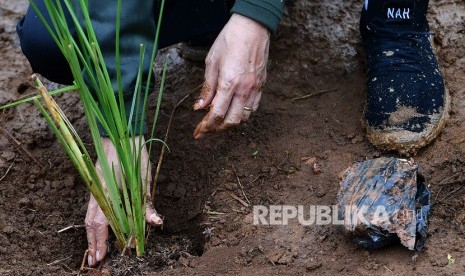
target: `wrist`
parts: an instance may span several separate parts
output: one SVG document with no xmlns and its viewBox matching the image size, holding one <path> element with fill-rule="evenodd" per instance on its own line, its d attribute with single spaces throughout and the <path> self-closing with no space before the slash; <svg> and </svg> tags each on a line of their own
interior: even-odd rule
<svg viewBox="0 0 465 276">
<path fill-rule="evenodd" d="M 266 26 L 255 20 L 246 16 L 237 13 L 233 13 L 231 16 L 229 23 L 230 22 L 241 27 L 241 30 L 252 31 L 256 33 L 268 36 L 270 36 L 271 32 L 270 31 Z"/>
</svg>

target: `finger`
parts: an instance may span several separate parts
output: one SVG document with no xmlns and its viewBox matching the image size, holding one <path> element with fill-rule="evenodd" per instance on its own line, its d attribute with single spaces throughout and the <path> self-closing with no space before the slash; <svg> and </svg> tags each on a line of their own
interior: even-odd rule
<svg viewBox="0 0 465 276">
<path fill-rule="evenodd" d="M 103 212 L 99 207 L 98 210 L 94 220 L 94 227 L 97 247 L 96 249 L 95 262 L 99 262 L 103 260 L 107 252 L 108 229 L 108 222 Z"/>
<path fill-rule="evenodd" d="M 206 59 L 205 64 L 205 81 L 203 85 L 201 90 L 200 95 L 194 106 L 194 110 L 202 109 L 208 107 L 211 103 L 215 95 L 218 82 L 218 78 L 219 74 L 217 59 L 215 58 L 213 53 L 209 53 Z"/>
<path fill-rule="evenodd" d="M 249 101 L 253 103 L 254 91 L 257 91 L 258 87 L 254 74 L 243 74 L 241 78 L 241 84 L 237 90 L 234 94 L 229 107 L 223 123 L 219 129 L 220 130 L 226 130 L 234 127 L 240 124 L 243 117 L 244 111 L 249 114 L 251 110 L 246 110 L 250 107 L 245 104 Z"/>
<path fill-rule="evenodd" d="M 262 91 L 260 89 L 255 97 L 254 102 L 252 106 L 252 111 L 254 112 L 258 109 L 259 105 L 262 95 Z"/>
<path fill-rule="evenodd" d="M 231 102 L 230 106 L 226 115 L 223 124 L 217 130 L 227 130 L 235 127 L 240 124 L 243 116 L 245 110 L 246 104 L 251 92 L 242 90 L 235 94 Z"/>
<path fill-rule="evenodd" d="M 202 120 L 199 124 L 197 124 L 196 128 L 194 131 L 194 137 L 195 139 L 199 139 L 203 137 L 205 133 L 207 133 L 205 126 L 206 125 L 206 121 L 208 121 L 210 116 L 212 116 L 212 113 L 209 112 Z M 222 121 L 222 118 L 219 120 Z"/>
<path fill-rule="evenodd" d="M 96 263 L 96 255 L 95 257 L 97 245 L 95 230 L 93 224 L 94 219 L 98 208 L 98 205 L 94 197 L 91 195 L 88 205 L 87 212 L 85 220 L 85 224 L 88 244 L 88 265 L 93 267 Z"/>
<path fill-rule="evenodd" d="M 247 122 L 253 110 L 253 106 L 255 101 L 255 97 L 257 96 L 258 92 L 257 90 L 254 90 L 248 98 L 245 104 L 242 115 L 241 122 Z"/>
<path fill-rule="evenodd" d="M 210 110 L 208 114 L 204 118 L 197 126 L 194 132 L 194 138 L 197 139 L 202 138 L 204 134 L 217 131 L 222 124 L 224 119 L 232 100 L 234 92 L 237 86 L 237 78 L 231 78 L 231 81 L 225 81 L 220 80 L 218 84 L 217 92 L 212 102 Z"/>
<path fill-rule="evenodd" d="M 217 88 L 212 88 L 212 84 L 210 84 L 205 80 L 200 92 L 200 95 L 196 101 L 194 105 L 194 110 L 204 109 L 208 107 L 211 103 L 211 102 L 215 95 L 215 89 Z"/>
<path fill-rule="evenodd" d="M 157 212 L 153 207 L 151 203 L 149 204 L 147 201 L 146 214 L 146 221 L 154 226 L 161 226 L 163 225 L 163 221 Z"/>
</svg>

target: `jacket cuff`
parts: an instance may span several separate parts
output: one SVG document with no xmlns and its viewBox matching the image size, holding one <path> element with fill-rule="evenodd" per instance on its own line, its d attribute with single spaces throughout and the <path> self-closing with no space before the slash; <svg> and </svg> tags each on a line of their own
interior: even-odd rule
<svg viewBox="0 0 465 276">
<path fill-rule="evenodd" d="M 285 4 L 285 0 L 236 0 L 234 5 L 232 9 L 231 8 L 231 13 L 236 13 L 250 18 L 262 24 L 266 27 L 273 33 L 277 32 L 276 31 L 282 16 Z"/>
</svg>

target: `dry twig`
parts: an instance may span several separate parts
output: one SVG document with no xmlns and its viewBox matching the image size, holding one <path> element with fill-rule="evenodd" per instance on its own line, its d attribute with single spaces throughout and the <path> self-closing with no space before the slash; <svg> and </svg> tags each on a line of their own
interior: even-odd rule
<svg viewBox="0 0 465 276">
<path fill-rule="evenodd" d="M 314 96 L 329 92 L 332 92 L 337 90 L 337 88 L 331 88 L 333 89 L 328 89 L 315 92 L 302 96 L 298 97 L 292 98 L 293 101 L 299 100 L 303 100 Z"/>
<path fill-rule="evenodd" d="M 174 116 L 176 109 L 193 93 L 203 86 L 201 85 L 195 88 L 195 89 L 184 96 L 174 107 L 171 113 L 167 128 L 165 135 L 164 140 L 163 140 L 165 144 L 162 145 L 162 147 L 155 174 L 152 189 L 152 193 L 151 197 L 153 203 L 154 200 L 156 188 L 156 187 L 158 180 L 159 174 L 166 149 L 166 144 L 168 140 L 170 128 L 171 128 L 172 120 Z"/>
<path fill-rule="evenodd" d="M 193 93 L 202 87 L 203 84 L 198 86 L 184 96 L 174 107 L 171 113 L 166 132 L 164 138 L 164 143 L 162 146 L 161 152 L 158 161 L 157 166 L 154 177 L 151 194 L 151 200 L 153 203 L 155 199 L 155 195 L 156 187 L 158 182 L 159 174 L 163 160 L 166 149 L 166 143 L 167 143 L 172 122 L 176 109 Z M 146 238 L 146 242 L 147 244 L 149 234 L 150 232 L 151 225 L 149 225 L 147 231 Z"/>
<path fill-rule="evenodd" d="M 244 197 L 248 204 L 249 205 L 245 207 L 247 207 L 251 205 L 249 200 L 246 195 L 244 191 L 243 186 L 238 175 L 236 170 L 234 166 L 232 166 L 239 185 L 242 193 Z"/>
<path fill-rule="evenodd" d="M 84 225 L 72 225 L 70 226 L 69 226 L 57 231 L 57 233 L 61 233 L 71 229 L 83 228 L 86 226 Z"/>
<path fill-rule="evenodd" d="M 463 185 L 455 189 L 449 193 L 444 196 L 440 201 L 441 202 L 442 202 L 455 193 L 462 189 L 464 187 Z"/>
<path fill-rule="evenodd" d="M 57 260 L 47 264 L 47 266 L 49 266 L 54 265 L 66 260 L 71 258 L 73 256 L 68 256 L 68 257 L 61 259 Z"/>
<path fill-rule="evenodd" d="M 0 178 L 0 182 L 6 177 L 13 166 L 15 162 L 17 155 L 15 155 L 13 162 L 11 164 L 7 169 L 4 175 Z"/>
<path fill-rule="evenodd" d="M 87 258 L 89 251 L 90 250 L 86 250 L 82 259 L 81 265 L 78 275 L 79 276 L 81 275 L 81 272 L 85 270 L 85 262 Z"/>
<path fill-rule="evenodd" d="M 0 128 L 0 131 L 2 131 L 8 139 L 11 142 L 19 149 L 25 154 L 35 163 L 41 168 L 39 169 L 44 169 L 43 165 L 28 151 L 23 147 L 21 143 L 10 134 L 6 129 L 2 128 Z"/>
<path fill-rule="evenodd" d="M 244 207 L 249 208 L 247 207 L 251 206 L 244 201 L 238 197 L 233 193 L 230 193 L 230 196 L 234 199 L 241 203 Z"/>
</svg>

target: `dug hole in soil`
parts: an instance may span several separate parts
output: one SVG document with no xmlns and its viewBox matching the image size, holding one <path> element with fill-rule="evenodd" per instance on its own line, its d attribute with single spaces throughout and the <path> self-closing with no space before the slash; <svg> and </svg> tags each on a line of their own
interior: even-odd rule
<svg viewBox="0 0 465 276">
<path fill-rule="evenodd" d="M 172 109 L 185 94 L 194 93 L 176 110 L 168 143 L 171 151 L 165 155 L 157 188 L 155 207 L 165 218 L 165 229 L 151 232 L 146 256 L 141 259 L 130 257 L 120 258 L 114 247 L 102 267 L 90 272 L 117 275 L 150 274 L 154 273 L 211 275 L 215 274 L 300 275 L 464 275 L 465 267 L 465 188 L 465 134 L 465 3 L 460 0 L 431 1 L 429 17 L 441 69 L 452 97 L 452 112 L 448 125 L 438 139 L 415 157 L 430 186 L 433 203 L 429 226 L 430 234 L 424 252 L 416 254 L 399 245 L 375 251 L 368 251 L 357 246 L 340 233 L 335 226 L 303 226 L 294 221 L 286 226 L 256 226 L 251 223 L 252 205 L 332 205 L 336 203 L 339 173 L 354 162 L 381 156 L 394 156 L 377 150 L 366 140 L 360 121 L 365 97 L 364 72 L 365 67 L 358 29 L 358 22 L 362 1 L 309 1 L 299 0 L 288 8 L 278 32 L 273 38 L 268 69 L 268 79 L 259 109 L 247 124 L 223 134 L 210 136 L 197 141 L 192 138 L 193 129 L 206 113 L 192 111 L 196 88 L 203 80 L 203 66 L 186 62 L 179 58 L 174 48 L 165 50 L 158 58 L 160 63 L 170 54 L 170 62 L 158 128 L 157 137 L 163 137 Z M 0 275 L 61 275 L 78 273 L 87 243 L 83 223 L 89 195 L 82 182 L 35 106 L 30 103 L 0 113 L 0 126 L 13 136 L 33 157 L 29 156 L 4 135 L 0 134 Z M 0 104 L 35 93 L 28 80 L 32 72 L 21 52 L 14 24 L 26 10 L 27 0 L 12 1 L 0 0 Z M 76 93 L 67 93 L 56 98 L 86 142 L 90 140 Z M 302 100 L 292 99 L 316 92 L 322 93 Z M 71 225 L 79 226 L 60 233 L 56 232 Z M 151 98 L 152 113 L 157 99 L 154 94 Z M 319 173 L 308 163 L 308 159 L 317 165 Z M 155 164 L 160 147 L 152 158 Z"/>
</svg>

